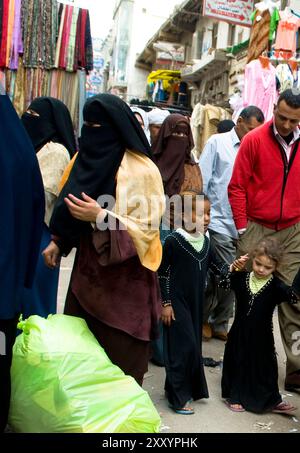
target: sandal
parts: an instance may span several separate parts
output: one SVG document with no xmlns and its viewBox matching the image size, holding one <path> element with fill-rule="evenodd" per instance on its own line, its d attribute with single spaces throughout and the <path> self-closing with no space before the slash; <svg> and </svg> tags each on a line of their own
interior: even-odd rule
<svg viewBox="0 0 300 453">
<path fill-rule="evenodd" d="M 176 414 L 186 415 L 190 415 L 194 414 L 194 409 L 190 407 L 183 407 L 185 408 L 177 409 L 173 408 L 174 412 L 178 413 Z"/>
<path fill-rule="evenodd" d="M 245 410 L 242 405 L 241 405 L 237 403 L 230 403 L 230 401 L 226 400 L 225 399 L 225 403 L 228 408 L 234 412 L 244 412 Z"/>
<path fill-rule="evenodd" d="M 194 414 L 194 409 L 191 407 L 186 406 L 182 408 L 178 409 L 173 406 L 170 403 L 169 406 L 175 413 L 183 415 L 190 415 Z M 188 402 L 187 403 L 188 405 Z"/>
<path fill-rule="evenodd" d="M 283 413 L 289 414 L 297 409 L 296 407 L 289 403 L 285 401 L 282 401 L 274 407 L 272 411 L 274 413 Z"/>
</svg>

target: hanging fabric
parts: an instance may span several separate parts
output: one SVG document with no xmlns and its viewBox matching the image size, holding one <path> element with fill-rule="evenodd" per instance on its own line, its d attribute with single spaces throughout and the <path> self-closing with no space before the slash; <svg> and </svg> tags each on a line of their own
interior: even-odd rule
<svg viewBox="0 0 300 453">
<path fill-rule="evenodd" d="M 272 64 L 269 63 L 268 67 L 264 68 L 258 59 L 252 61 L 246 65 L 245 72 L 245 81 L 243 97 L 243 102 L 244 106 L 255 105 L 263 111 L 266 121 L 270 120 L 273 116 L 273 110 L 277 100 L 276 81 L 276 71 Z"/>
</svg>

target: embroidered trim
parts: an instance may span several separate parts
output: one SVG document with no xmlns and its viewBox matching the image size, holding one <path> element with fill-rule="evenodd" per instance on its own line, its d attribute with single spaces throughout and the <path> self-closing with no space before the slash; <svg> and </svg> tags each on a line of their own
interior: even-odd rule
<svg viewBox="0 0 300 453">
<path fill-rule="evenodd" d="M 205 236 L 204 240 L 203 249 L 199 252 L 196 251 L 183 236 L 178 233 L 171 233 L 170 236 L 172 236 L 185 251 L 197 261 L 199 262 L 200 270 L 201 268 L 201 262 L 202 262 L 207 258 L 209 250 L 208 244 L 208 240 Z M 186 248 L 182 242 L 183 241 L 189 245 L 193 251 L 193 252 L 187 248 Z"/>
<path fill-rule="evenodd" d="M 253 307 L 254 302 L 256 297 L 262 293 L 270 284 L 273 280 L 274 276 L 272 275 L 271 277 L 261 289 L 256 293 L 255 294 L 253 293 L 252 292 L 250 288 L 250 273 L 248 273 L 246 279 L 246 284 L 247 290 L 251 298 L 249 301 L 249 309 L 246 315 L 248 317 Z"/>
</svg>

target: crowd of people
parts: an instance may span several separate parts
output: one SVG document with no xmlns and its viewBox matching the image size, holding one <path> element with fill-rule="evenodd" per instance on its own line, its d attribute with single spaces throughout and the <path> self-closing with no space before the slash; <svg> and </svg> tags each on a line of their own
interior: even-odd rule
<svg viewBox="0 0 300 453">
<path fill-rule="evenodd" d="M 108 94 L 96 95 L 86 101 L 83 112 L 84 123 L 77 142 L 67 107 L 62 102 L 52 98 L 36 98 L 19 120 L 6 94 L 0 96 L 1 184 L 6 216 L 0 220 L 4 249 L 0 257 L 1 280 L 0 293 L 0 331 L 6 334 L 5 354 L 0 356 L 0 432 L 6 428 L 9 406 L 12 350 L 20 314 L 26 317 L 35 314 L 45 317 L 56 312 L 56 304 L 60 259 L 75 248 L 76 254 L 64 310 L 65 314 L 83 318 L 111 361 L 142 385 L 150 358 L 166 368 L 165 393 L 170 408 L 178 414 L 189 415 L 194 413 L 192 401 L 209 397 L 202 354 L 202 341 L 213 337 L 226 342 L 221 384 L 223 400 L 231 411 L 294 413 L 295 407 L 282 399 L 278 387 L 278 374 L 272 326 L 273 313 L 277 305 L 282 340 L 287 358 L 285 388 L 291 392 L 300 388 L 300 357 L 293 348 L 296 333 L 300 331 L 300 150 L 300 92 L 290 89 L 280 94 L 272 121 L 265 122 L 263 113 L 254 105 L 241 111 L 236 123 L 227 120 L 219 124 L 218 133 L 210 137 L 197 162 L 193 156 L 194 143 L 189 117 L 155 108 L 149 113 L 137 107 L 130 107 L 118 97 Z M 235 320 L 229 330 L 229 321 L 233 316 Z"/>
</svg>

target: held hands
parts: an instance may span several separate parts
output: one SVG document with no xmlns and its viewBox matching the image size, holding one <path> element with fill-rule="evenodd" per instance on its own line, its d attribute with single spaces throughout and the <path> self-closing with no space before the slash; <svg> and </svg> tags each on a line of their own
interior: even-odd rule
<svg viewBox="0 0 300 453">
<path fill-rule="evenodd" d="M 52 269 L 59 266 L 60 262 L 61 255 L 60 254 L 60 250 L 58 246 L 56 245 L 54 241 L 51 241 L 44 251 L 42 253 L 44 260 L 46 266 Z"/>
<path fill-rule="evenodd" d="M 169 306 L 162 307 L 162 313 L 161 317 L 162 321 L 166 326 L 170 326 L 172 321 L 175 321 L 175 317 L 173 309 L 171 305 L 167 305 Z"/>
<path fill-rule="evenodd" d="M 240 271 L 244 269 L 247 261 L 249 260 L 249 255 L 247 254 L 241 256 L 233 262 L 230 266 L 230 272 L 236 271 Z"/>
<path fill-rule="evenodd" d="M 97 216 L 99 215 L 102 209 L 98 203 L 83 192 L 82 191 L 82 196 L 83 200 L 80 199 L 71 194 L 68 195 L 68 198 L 65 198 L 64 200 L 72 216 L 77 219 L 83 221 L 96 223 Z"/>
</svg>

